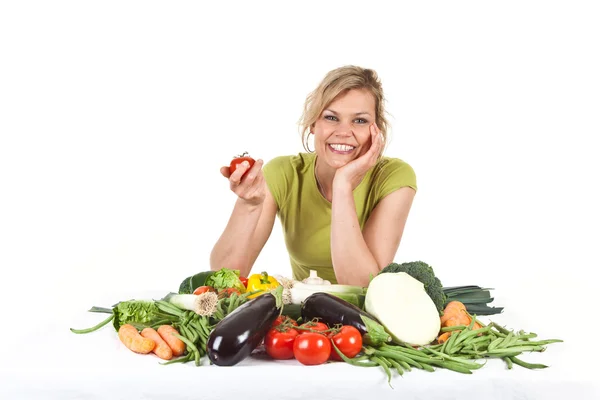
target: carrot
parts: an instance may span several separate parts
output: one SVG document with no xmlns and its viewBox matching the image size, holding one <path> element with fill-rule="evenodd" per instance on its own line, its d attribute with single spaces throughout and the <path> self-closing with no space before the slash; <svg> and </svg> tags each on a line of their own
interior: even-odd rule
<svg viewBox="0 0 600 400">
<path fill-rule="evenodd" d="M 119 328 L 118 333 L 119 338 L 126 347 L 134 352 L 143 354 L 147 354 L 151 352 L 154 348 L 156 344 L 154 340 L 146 338 L 140 335 L 137 329 L 133 326 L 129 324 L 124 324 Z"/>
<path fill-rule="evenodd" d="M 168 345 L 171 349 L 174 356 L 178 356 L 182 355 L 185 351 L 186 347 L 185 343 L 181 340 L 172 334 L 180 334 L 175 328 L 170 325 L 161 325 L 157 331 L 161 337 Z"/>
<path fill-rule="evenodd" d="M 446 306 L 440 319 L 441 325 L 443 327 L 449 327 L 462 325 L 467 326 L 471 325 L 472 319 L 467 312 L 466 307 L 462 302 L 456 301 L 450 301 Z M 446 332 L 451 334 L 449 335 L 441 334 L 438 338 L 438 343 L 443 343 L 443 341 L 447 340 L 452 333 Z M 482 328 L 480 324 L 476 322 L 473 325 L 473 330 Z"/>
<path fill-rule="evenodd" d="M 458 301 L 450 301 L 446 306 L 441 317 L 441 324 L 444 326 L 448 319 L 456 317 L 460 314 L 464 314 L 462 310 L 466 311 L 466 308 L 464 304 Z"/>
<path fill-rule="evenodd" d="M 450 336 L 453 331 L 447 331 L 449 332 L 442 333 L 437 339 L 438 343 L 441 344 L 445 342 Z"/>
<path fill-rule="evenodd" d="M 160 358 L 166 360 L 170 360 L 173 356 L 173 351 L 169 346 L 162 338 L 157 331 L 150 327 L 146 327 L 141 332 L 141 336 L 152 340 L 157 344 L 152 351 Z"/>
</svg>

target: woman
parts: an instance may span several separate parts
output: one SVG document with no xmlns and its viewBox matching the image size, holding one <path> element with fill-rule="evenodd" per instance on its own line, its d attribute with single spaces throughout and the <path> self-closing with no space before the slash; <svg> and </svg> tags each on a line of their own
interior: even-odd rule
<svg viewBox="0 0 600 400">
<path fill-rule="evenodd" d="M 375 275 L 394 259 L 416 191 L 416 178 L 412 168 L 402 160 L 381 156 L 387 140 L 387 122 L 384 115 L 383 93 L 380 81 L 374 71 L 354 66 L 347 66 L 330 71 L 316 89 L 307 97 L 301 123 L 304 146 L 307 152 L 292 156 L 278 156 L 263 166 L 263 160 L 257 160 L 251 168 L 245 161 L 230 175 L 228 166 L 221 168 L 221 172 L 230 182 L 230 188 L 238 197 L 226 228 L 211 252 L 211 268 L 215 270 L 224 267 L 240 270 L 241 276 L 247 276 L 271 233 L 276 216 L 280 218 L 289 255 L 294 279 L 299 280 L 308 277 L 310 268 L 316 270 L 319 276 L 334 283 L 367 286 L 371 275 Z M 308 149 L 308 139 L 311 134 L 314 140 L 314 153 Z"/>
</svg>

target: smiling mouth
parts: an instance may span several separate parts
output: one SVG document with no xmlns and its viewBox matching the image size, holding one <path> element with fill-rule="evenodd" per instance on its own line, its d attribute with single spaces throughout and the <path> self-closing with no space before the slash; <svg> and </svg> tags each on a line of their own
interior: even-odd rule
<svg viewBox="0 0 600 400">
<path fill-rule="evenodd" d="M 329 149 L 338 154 L 348 154 L 352 152 L 355 148 L 356 147 L 348 145 L 342 144 L 328 144 Z"/>
</svg>

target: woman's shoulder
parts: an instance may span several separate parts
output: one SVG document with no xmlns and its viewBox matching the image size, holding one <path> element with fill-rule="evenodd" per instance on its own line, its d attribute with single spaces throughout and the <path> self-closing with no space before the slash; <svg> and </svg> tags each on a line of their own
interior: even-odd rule
<svg viewBox="0 0 600 400">
<path fill-rule="evenodd" d="M 403 159 L 394 157 L 382 157 L 376 164 L 373 170 L 372 181 L 374 185 L 385 187 L 396 187 L 409 186 L 416 190 L 417 188 L 417 182 L 415 170 L 413 168 L 408 162 Z"/>
<path fill-rule="evenodd" d="M 402 159 L 393 157 L 383 157 L 375 164 L 374 171 L 378 173 L 400 173 L 415 174 L 413 167 L 409 163 Z"/>
</svg>

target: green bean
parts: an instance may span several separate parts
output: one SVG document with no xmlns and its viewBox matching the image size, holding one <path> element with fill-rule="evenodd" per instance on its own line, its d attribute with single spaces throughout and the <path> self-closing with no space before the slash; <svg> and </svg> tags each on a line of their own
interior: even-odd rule
<svg viewBox="0 0 600 400">
<path fill-rule="evenodd" d="M 162 325 L 169 325 L 174 322 L 174 321 L 167 319 L 163 319 L 153 323 L 153 324 L 151 327 L 156 330 L 156 329 Z"/>
<path fill-rule="evenodd" d="M 530 346 L 530 345 L 535 346 L 543 346 L 548 344 L 555 343 L 563 342 L 563 340 L 557 339 L 548 339 L 550 340 L 532 341 L 527 340 L 521 341 L 517 341 L 511 345 L 513 346 L 517 346 L 521 345 Z"/>
<path fill-rule="evenodd" d="M 428 349 L 426 349 L 436 355 L 438 355 L 447 360 L 448 360 L 465 365 L 467 368 L 472 369 L 478 369 L 480 368 L 485 364 L 481 364 L 469 361 L 456 357 L 451 356 L 434 350 Z"/>
<path fill-rule="evenodd" d="M 491 341 L 492 340 L 492 336 L 490 335 L 486 335 L 479 337 L 469 341 L 469 344 L 479 344 L 487 341 Z"/>
<path fill-rule="evenodd" d="M 529 369 L 540 369 L 547 368 L 548 366 L 541 364 L 533 364 L 525 362 L 519 359 L 515 356 L 509 356 L 510 360 L 516 364 Z"/>
<path fill-rule="evenodd" d="M 509 332 L 509 334 L 498 344 L 497 348 L 503 348 L 511 341 L 514 336 L 514 334 L 513 332 Z"/>
<path fill-rule="evenodd" d="M 506 348 L 499 349 L 501 348 L 499 348 L 491 350 L 488 350 L 488 353 L 493 354 L 505 352 L 519 352 L 538 351 L 542 351 L 543 347 L 539 346 L 514 346 L 516 347 Z"/>
<path fill-rule="evenodd" d="M 104 326 L 113 320 L 114 316 L 114 314 L 112 314 L 112 315 L 93 327 L 84 329 L 78 329 L 70 328 L 70 331 L 77 334 L 83 334 L 92 332 L 97 330 Z"/>
<path fill-rule="evenodd" d="M 401 360 L 404 361 L 410 365 L 420 369 L 424 369 L 423 365 L 422 365 L 418 362 L 407 356 L 398 352 L 383 351 L 377 350 L 376 350 L 374 354 L 376 356 L 382 356 L 388 358 L 393 358 L 397 360 Z"/>
<path fill-rule="evenodd" d="M 472 371 L 468 368 L 464 366 L 454 362 L 448 361 L 439 361 L 435 360 L 433 364 L 443 368 L 466 374 L 472 374 Z"/>
<path fill-rule="evenodd" d="M 422 351 L 418 350 L 415 349 L 410 346 L 406 345 L 396 346 L 386 344 L 382 344 L 382 348 L 386 348 L 392 350 L 397 350 L 415 355 L 421 357 L 428 357 L 427 354 Z"/>
<path fill-rule="evenodd" d="M 502 341 L 503 343 L 504 338 L 500 337 L 492 341 L 488 346 L 488 351 L 494 350 Z"/>
<path fill-rule="evenodd" d="M 441 332 L 446 332 L 458 330 L 463 330 L 468 327 L 464 325 L 454 325 L 456 326 L 445 327 L 441 328 Z"/>
<path fill-rule="evenodd" d="M 384 370 L 388 378 L 388 383 L 390 386 L 391 388 L 391 372 L 388 366 L 388 365 L 385 360 L 376 356 L 374 356 L 370 358 L 380 365 Z"/>
<path fill-rule="evenodd" d="M 189 362 L 193 355 L 193 353 L 188 353 L 187 355 L 183 356 L 167 361 L 163 363 L 158 363 L 162 365 L 167 365 L 177 363 L 184 363 Z"/>
<path fill-rule="evenodd" d="M 513 365 L 513 363 L 510 357 L 502 357 L 502 359 L 506 362 L 507 366 L 508 369 L 512 369 Z"/>
<path fill-rule="evenodd" d="M 449 354 L 450 351 L 453 345 L 460 333 L 458 334 L 451 334 L 449 339 L 444 342 L 443 352 L 447 354 Z"/>
<path fill-rule="evenodd" d="M 344 355 L 332 341 L 332 344 L 333 348 L 343 361 L 352 365 L 366 367 L 372 367 L 379 366 L 379 364 L 375 362 L 371 361 L 362 362 L 360 361 L 356 361 Z"/>
<path fill-rule="evenodd" d="M 392 359 L 388 359 L 388 360 L 391 364 L 393 368 L 394 367 L 400 376 L 402 376 L 404 371 L 403 370 L 401 366 L 396 360 Z"/>
<path fill-rule="evenodd" d="M 431 359 L 431 357 L 423 352 L 414 351 L 416 354 L 410 352 L 409 349 L 399 346 L 385 346 L 385 345 L 381 347 L 382 350 L 386 350 L 391 352 L 398 353 L 410 358 L 415 361 L 421 363 L 428 363 Z"/>
<path fill-rule="evenodd" d="M 494 327 L 501 333 L 505 335 L 507 335 L 512 332 L 508 330 L 494 322 L 493 321 L 490 325 Z"/>
<path fill-rule="evenodd" d="M 189 330 L 191 329 L 184 325 L 180 325 L 180 329 L 179 329 L 181 334 L 187 338 L 185 339 L 187 339 L 193 343 L 195 342 L 195 338 L 194 333 Z"/>
<path fill-rule="evenodd" d="M 177 316 L 181 318 L 185 315 L 184 314 L 182 310 L 176 308 L 169 303 L 162 301 L 158 301 L 154 303 L 158 306 L 156 307 L 163 311 Z"/>
<path fill-rule="evenodd" d="M 471 330 L 466 333 L 465 334 L 466 331 L 461 332 L 456 340 L 453 345 L 453 347 L 458 345 L 463 342 L 466 342 L 467 340 L 468 339 L 478 335 L 478 334 L 487 332 L 492 328 L 488 327 L 485 327 L 487 328 L 482 328 L 474 330 Z"/>
<path fill-rule="evenodd" d="M 523 339 L 524 340 L 532 338 L 536 338 L 537 336 L 538 335 L 534 333 L 530 333 L 528 334 L 520 334 L 518 335 L 519 339 Z"/>
<path fill-rule="evenodd" d="M 198 350 L 194 344 L 187 338 L 181 335 L 175 334 L 172 335 L 176 337 L 177 337 L 181 340 L 188 346 L 190 347 L 194 355 L 196 366 L 200 366 L 200 355 Z"/>
</svg>

